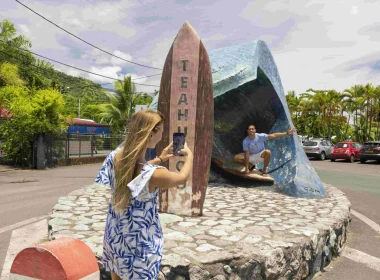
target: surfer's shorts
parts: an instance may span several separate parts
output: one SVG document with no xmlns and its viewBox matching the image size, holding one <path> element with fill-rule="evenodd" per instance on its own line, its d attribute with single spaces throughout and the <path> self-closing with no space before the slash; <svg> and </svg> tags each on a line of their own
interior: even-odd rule
<svg viewBox="0 0 380 280">
<path fill-rule="evenodd" d="M 255 154 L 250 154 L 249 158 L 249 162 L 253 164 L 255 164 L 260 163 L 264 161 L 264 158 L 261 157 L 261 154 L 265 151 L 263 150 L 262 152 Z"/>
</svg>

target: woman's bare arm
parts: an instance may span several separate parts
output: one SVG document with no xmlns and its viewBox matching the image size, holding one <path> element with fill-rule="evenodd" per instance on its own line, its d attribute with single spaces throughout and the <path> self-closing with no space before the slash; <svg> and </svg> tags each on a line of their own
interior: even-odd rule
<svg viewBox="0 0 380 280">
<path fill-rule="evenodd" d="M 185 155 L 186 155 L 184 164 L 180 171 L 181 172 L 173 172 L 166 169 L 156 169 L 151 178 L 150 183 L 150 187 L 157 187 L 162 189 L 166 189 L 174 187 L 185 183 L 189 176 L 193 166 L 193 155 L 185 143 L 185 147 L 180 152 Z"/>
</svg>

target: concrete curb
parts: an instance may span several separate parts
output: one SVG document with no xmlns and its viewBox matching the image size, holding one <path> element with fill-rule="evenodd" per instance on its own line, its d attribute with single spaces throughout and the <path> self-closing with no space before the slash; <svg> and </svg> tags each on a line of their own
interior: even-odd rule
<svg viewBox="0 0 380 280">
<path fill-rule="evenodd" d="M 48 222 L 46 218 L 30 224 L 24 225 L 21 227 L 13 230 L 11 235 L 10 242 L 4 262 L 3 267 L 0 278 L 2 280 L 8 280 L 11 267 L 15 257 L 23 249 L 33 245 L 38 244 L 42 242 L 47 240 L 47 232 Z"/>
<path fill-rule="evenodd" d="M 69 238 L 58 238 L 60 239 L 36 245 L 32 247 L 26 248 L 19 252 L 13 262 L 10 272 L 9 280 L 28 279 L 54 279 L 58 280 L 71 279 L 81 279 L 94 280 L 99 279 L 99 268 L 95 256 L 89 247 L 83 242 L 77 239 Z"/>
</svg>

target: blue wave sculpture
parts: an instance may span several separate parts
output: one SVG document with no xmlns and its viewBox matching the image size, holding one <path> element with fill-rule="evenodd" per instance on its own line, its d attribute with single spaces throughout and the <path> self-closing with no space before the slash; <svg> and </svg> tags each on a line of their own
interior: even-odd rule
<svg viewBox="0 0 380 280">
<path fill-rule="evenodd" d="M 245 137 L 248 125 L 255 124 L 258 133 L 268 133 L 283 132 L 293 126 L 281 81 L 276 65 L 270 51 L 265 42 L 259 40 L 208 51 L 213 73 L 214 97 L 214 134 L 213 157 L 223 158 L 231 161 L 235 155 L 242 152 L 242 141 Z M 276 181 L 274 187 L 281 192 L 296 197 L 318 198 L 326 195 L 323 184 L 311 165 L 303 150 L 301 144 L 296 135 L 267 140 L 265 147 L 271 151 L 272 157 L 267 170 L 272 171 L 271 175 Z M 157 109 L 158 96 L 156 96 L 149 108 Z"/>
</svg>

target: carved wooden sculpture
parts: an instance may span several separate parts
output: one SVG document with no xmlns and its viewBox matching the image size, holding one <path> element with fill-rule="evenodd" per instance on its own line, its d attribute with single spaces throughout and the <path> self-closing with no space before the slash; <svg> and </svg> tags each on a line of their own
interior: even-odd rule
<svg viewBox="0 0 380 280">
<path fill-rule="evenodd" d="M 158 110 L 163 113 L 166 118 L 163 137 L 157 149 L 159 154 L 172 140 L 173 132 L 184 132 L 186 136 L 186 142 L 194 154 L 193 170 L 186 184 L 160 192 L 160 211 L 179 215 L 194 216 L 201 215 L 207 186 L 210 166 L 214 125 L 213 88 L 211 68 L 208 55 L 199 37 L 189 23 L 185 22 L 176 37 L 166 58 L 160 86 L 160 96 L 158 102 Z M 170 158 L 166 167 L 172 171 L 179 171 L 184 160 L 180 157 Z"/>
</svg>

